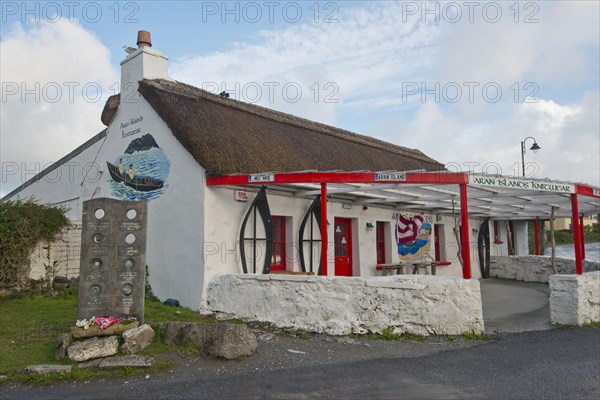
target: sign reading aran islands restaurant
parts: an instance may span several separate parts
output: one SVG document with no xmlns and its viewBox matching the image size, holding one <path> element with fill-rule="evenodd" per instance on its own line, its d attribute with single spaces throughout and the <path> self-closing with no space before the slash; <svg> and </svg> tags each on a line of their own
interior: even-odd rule
<svg viewBox="0 0 600 400">
<path fill-rule="evenodd" d="M 477 175 L 471 175 L 469 179 L 471 184 L 483 186 L 502 188 L 520 189 L 524 189 L 564 193 L 575 193 L 574 185 L 550 181 L 549 182 L 520 179 L 514 179 L 503 177 L 492 177 Z"/>
</svg>

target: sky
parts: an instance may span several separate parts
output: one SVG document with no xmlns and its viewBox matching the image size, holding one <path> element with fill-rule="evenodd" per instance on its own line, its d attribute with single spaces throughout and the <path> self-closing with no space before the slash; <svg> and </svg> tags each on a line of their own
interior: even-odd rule
<svg viewBox="0 0 600 400">
<path fill-rule="evenodd" d="M 421 151 L 446 165 L 449 170 L 521 176 L 521 141 L 525 141 L 526 176 L 531 178 L 574 181 L 600 186 L 600 2 L 594 1 L 456 1 L 450 2 L 398 1 L 272 1 L 238 2 L 209 1 L 39 2 L 1 1 L 0 19 L 0 154 L 2 169 L 0 196 L 7 193 L 102 130 L 100 115 L 107 97 L 117 93 L 124 45 L 135 47 L 137 30 L 151 31 L 153 47 L 169 57 L 169 74 L 171 78 L 218 93 L 225 89 L 234 98 L 331 125 Z M 536 142 L 542 148 L 536 154 L 528 149 Z"/>
</svg>

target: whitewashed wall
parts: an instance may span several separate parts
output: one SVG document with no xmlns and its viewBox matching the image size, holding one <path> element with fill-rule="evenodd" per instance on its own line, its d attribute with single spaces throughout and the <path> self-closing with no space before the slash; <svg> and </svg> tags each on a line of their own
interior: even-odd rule
<svg viewBox="0 0 600 400">
<path fill-rule="evenodd" d="M 547 256 L 503 256 L 501 257 L 492 257 L 491 263 L 490 274 L 493 277 L 523 281 L 547 283 L 552 274 L 551 261 L 551 257 Z M 576 270 L 575 264 L 575 260 L 571 259 L 557 258 L 556 263 L 557 270 L 559 274 L 574 274 Z M 583 264 L 583 268 L 585 272 L 600 270 L 600 263 L 584 260 Z"/>
<path fill-rule="evenodd" d="M 55 276 L 65 276 L 69 278 L 75 278 L 79 276 L 80 262 L 81 238 L 81 221 L 72 221 L 70 226 L 64 229 L 52 243 L 39 242 L 36 247 L 30 258 L 30 267 L 29 278 L 37 280 L 45 278 L 46 270 L 45 265 L 55 265 Z M 46 246 L 50 245 L 49 254 Z"/>
<path fill-rule="evenodd" d="M 202 244 L 204 240 L 204 171 L 173 135 L 165 123 L 138 92 L 126 102 L 122 102 L 108 129 L 107 142 L 99 159 L 112 162 L 123 153 L 131 141 L 147 133 L 151 134 L 157 143 L 164 151 L 170 163 L 170 171 L 165 183 L 168 187 L 160 197 L 149 200 L 148 213 L 147 263 L 153 292 L 161 299 L 172 298 L 179 300 L 182 305 L 198 310 L 200 303 L 200 289 L 203 284 L 202 261 Z M 123 138 L 121 124 L 142 116 L 144 120 L 136 125 L 142 129 L 138 134 Z"/>
<path fill-rule="evenodd" d="M 550 277 L 549 284 L 551 290 L 550 299 L 550 310 L 552 323 L 563 325 L 581 325 L 587 323 L 600 322 L 600 271 L 588 272 L 581 275 L 553 275 Z"/>
<path fill-rule="evenodd" d="M 300 329 L 313 332 L 340 335 L 354 333 L 381 332 L 387 328 L 393 328 L 396 333 L 406 333 L 422 335 L 436 334 L 453 335 L 469 332 L 483 333 L 484 329 L 479 281 L 450 277 L 403 275 L 381 278 L 361 278 L 240 274 L 214 276 L 208 287 L 207 310 L 228 319 L 232 317 L 255 321 L 269 322 L 278 327 Z"/>
</svg>

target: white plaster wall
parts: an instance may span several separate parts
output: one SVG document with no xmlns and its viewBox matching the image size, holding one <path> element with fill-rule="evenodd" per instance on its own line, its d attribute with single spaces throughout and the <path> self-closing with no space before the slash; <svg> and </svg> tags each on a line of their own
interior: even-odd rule
<svg viewBox="0 0 600 400">
<path fill-rule="evenodd" d="M 503 256 L 499 257 L 492 257 L 491 261 L 490 276 L 500 278 L 532 282 L 538 282 L 547 283 L 552 274 L 551 261 L 551 257 L 547 256 Z M 556 263 L 557 270 L 559 274 L 575 274 L 575 260 L 571 259 L 557 258 Z M 585 272 L 600 270 L 600 263 L 584 260 L 583 263 L 583 268 Z"/>
<path fill-rule="evenodd" d="M 133 101 L 122 102 L 108 130 L 108 139 L 100 159 L 112 162 L 123 153 L 131 141 L 147 133 L 151 134 L 157 143 L 164 151 L 170 162 L 170 170 L 166 182 L 168 186 L 161 196 L 149 201 L 148 212 L 147 261 L 150 283 L 155 294 L 161 299 L 172 298 L 179 300 L 182 305 L 195 309 L 199 308 L 204 276 L 202 272 L 202 244 L 204 240 L 204 171 L 175 137 L 165 123 L 138 92 Z M 143 116 L 143 121 L 135 126 L 141 127 L 141 132 L 133 136 L 122 137 L 121 123 Z"/>
<path fill-rule="evenodd" d="M 515 249 L 516 255 L 521 256 L 525 256 L 529 255 L 528 227 L 527 221 L 513 221 L 513 226 L 515 238 Z"/>
<path fill-rule="evenodd" d="M 553 275 L 550 277 L 549 284 L 551 290 L 550 299 L 550 304 L 551 320 L 553 324 L 568 325 L 581 325 L 587 323 L 600 322 L 600 271 L 588 272 L 581 275 Z"/>
<path fill-rule="evenodd" d="M 484 329 L 479 281 L 452 277 L 414 276 L 398 276 L 381 278 L 358 278 L 272 275 L 230 274 L 214 276 L 208 287 L 207 310 L 225 318 L 233 317 L 270 323 L 282 328 L 290 328 L 335 335 L 343 335 L 353 333 L 381 332 L 390 326 L 398 333 L 407 333 L 423 335 L 440 334 L 454 335 L 473 331 L 481 334 Z"/>
<path fill-rule="evenodd" d="M 245 202 L 234 201 L 234 188 L 220 188 L 208 187 L 205 192 L 205 218 L 204 235 L 206 239 L 201 245 L 204 265 L 204 285 L 200 286 L 203 294 L 203 302 L 206 298 L 206 287 L 213 276 L 224 273 L 242 273 L 241 258 L 239 248 L 239 235 L 242 221 L 257 192 L 248 192 L 249 201 Z M 286 232 L 288 244 L 286 254 L 287 269 L 291 271 L 301 271 L 298 256 L 298 231 L 303 217 L 312 201 L 301 199 L 275 195 L 267 193 L 270 209 L 272 215 L 287 217 Z M 261 273 L 265 257 L 259 254 L 257 262 L 257 272 Z M 315 263 L 315 268 L 318 268 L 318 259 Z M 247 267 L 252 268 L 251 262 Z"/>
<path fill-rule="evenodd" d="M 446 257 L 445 261 L 451 262 L 451 265 L 437 267 L 436 274 L 443 276 L 454 276 L 463 277 L 462 265 L 459 259 L 458 253 L 460 246 L 456 238 L 454 231 L 454 226 L 455 222 L 452 216 L 443 215 L 435 218 L 435 224 L 444 224 L 444 235 L 445 241 L 443 253 L 445 252 Z M 473 219 L 469 219 L 469 246 L 471 265 L 471 277 L 478 280 L 481 276 L 477 250 L 477 238 L 478 232 L 472 229 L 479 229 L 482 220 Z M 434 256 L 434 248 L 432 243 L 430 256 Z"/>
<path fill-rule="evenodd" d="M 509 241 L 508 236 L 508 231 L 506 221 L 498 221 L 499 240 L 503 243 L 494 243 L 495 232 L 494 225 L 494 221 L 490 221 L 490 233 L 491 255 L 494 256 L 508 256 L 508 245 Z"/>
</svg>

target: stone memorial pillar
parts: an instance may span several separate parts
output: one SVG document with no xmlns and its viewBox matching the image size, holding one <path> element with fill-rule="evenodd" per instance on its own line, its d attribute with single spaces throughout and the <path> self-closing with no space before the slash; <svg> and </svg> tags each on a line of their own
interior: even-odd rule
<svg viewBox="0 0 600 400">
<path fill-rule="evenodd" d="M 81 258 L 80 267 L 77 319 L 88 319 L 94 316 L 112 316 L 117 317 L 134 316 L 143 324 L 144 310 L 145 274 L 146 261 L 147 201 L 123 201 L 106 198 L 99 198 L 83 202 Z"/>
</svg>

